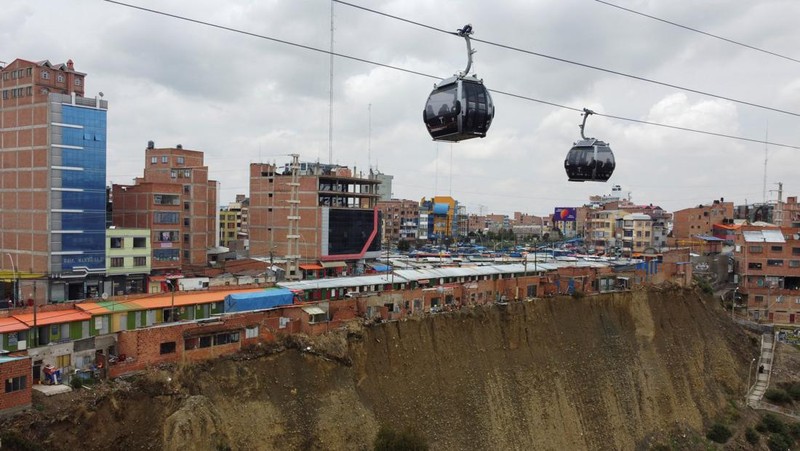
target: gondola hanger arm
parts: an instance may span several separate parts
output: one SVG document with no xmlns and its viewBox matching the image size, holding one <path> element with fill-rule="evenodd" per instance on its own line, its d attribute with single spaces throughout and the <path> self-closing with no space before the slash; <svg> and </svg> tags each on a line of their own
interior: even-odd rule
<svg viewBox="0 0 800 451">
<path fill-rule="evenodd" d="M 586 121 L 589 115 L 594 114 L 596 114 L 592 110 L 585 108 L 583 108 L 583 120 L 581 125 L 579 126 L 581 131 L 581 136 L 583 140 L 587 139 L 584 134 L 584 130 Z"/>
</svg>

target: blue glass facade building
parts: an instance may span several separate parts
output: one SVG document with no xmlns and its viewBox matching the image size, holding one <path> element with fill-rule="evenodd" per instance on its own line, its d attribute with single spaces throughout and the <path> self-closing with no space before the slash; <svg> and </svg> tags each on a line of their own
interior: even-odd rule
<svg viewBox="0 0 800 451">
<path fill-rule="evenodd" d="M 51 132 L 50 157 L 50 214 L 51 248 L 50 273 L 61 277 L 103 275 L 105 270 L 106 166 L 107 132 L 107 102 L 99 99 L 90 99 L 59 94 L 50 94 L 50 128 Z M 50 288 L 53 299 L 69 299 L 86 288 L 63 287 L 55 285 Z"/>
</svg>

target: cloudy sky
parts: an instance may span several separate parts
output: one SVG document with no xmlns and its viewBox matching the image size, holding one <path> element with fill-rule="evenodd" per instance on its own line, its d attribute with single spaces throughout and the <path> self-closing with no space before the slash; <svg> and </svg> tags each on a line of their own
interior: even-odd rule
<svg viewBox="0 0 800 451">
<path fill-rule="evenodd" d="M 422 122 L 422 109 L 435 79 L 343 58 L 334 58 L 332 143 L 329 147 L 330 57 L 326 54 L 97 0 L 3 0 L 4 13 L 0 18 L 0 61 L 10 62 L 17 58 L 61 63 L 73 58 L 76 70 L 87 73 L 87 97 L 102 91 L 109 102 L 108 180 L 114 183 L 129 183 L 143 172 L 146 142 L 203 151 L 212 177 L 221 182 L 221 203 L 232 201 L 236 193 L 248 193 L 248 164 L 254 162 L 289 162 L 289 154 L 298 153 L 304 161 L 334 162 L 366 172 L 370 166 L 394 177 L 393 196 L 414 200 L 435 195 L 451 195 L 473 212 L 548 214 L 556 206 L 580 206 L 593 194 L 608 194 L 616 183 L 639 204 L 656 204 L 672 211 L 723 198 L 739 203 L 776 199 L 777 182 L 783 182 L 784 197 L 800 194 L 800 150 L 690 133 L 598 116 L 589 117 L 586 134 L 611 142 L 618 168 L 608 183 L 570 183 L 563 170 L 564 156 L 579 135 L 580 115 L 574 111 L 494 93 L 497 114 L 487 137 L 454 144 L 432 142 Z M 453 31 L 470 22 L 478 39 L 800 114 L 800 63 L 671 26 L 591 0 L 438 0 L 352 1 L 418 23 Z M 645 82 L 474 41 L 476 52 L 473 69 L 489 88 L 580 109 L 586 107 L 610 115 L 800 146 L 800 117 Z M 333 7 L 335 52 L 444 78 L 464 69 L 467 56 L 463 39 L 335 2 Z M 800 60 L 799 2 L 790 0 L 675 2 L 644 0 L 614 0 L 615 4 Z M 130 4 L 325 50 L 330 48 L 330 0 L 128 0 Z"/>
</svg>

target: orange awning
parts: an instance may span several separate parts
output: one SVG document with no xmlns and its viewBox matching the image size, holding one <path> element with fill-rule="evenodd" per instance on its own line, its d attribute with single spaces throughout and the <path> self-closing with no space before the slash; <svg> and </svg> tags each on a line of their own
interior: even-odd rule
<svg viewBox="0 0 800 451">
<path fill-rule="evenodd" d="M 303 264 L 299 265 L 299 268 L 303 270 L 319 270 L 324 269 L 321 265 L 315 264 Z"/>
<path fill-rule="evenodd" d="M 92 315 L 78 310 L 70 309 L 68 310 L 61 310 L 45 312 L 41 312 L 36 315 L 36 326 L 43 326 L 47 325 L 90 320 Z M 31 327 L 34 326 L 34 313 L 29 313 L 27 314 L 13 315 L 13 317 Z"/>
<path fill-rule="evenodd" d="M 27 330 L 28 326 L 15 318 L 11 317 L 4 318 L 0 318 L 0 333 L 9 333 Z"/>
</svg>

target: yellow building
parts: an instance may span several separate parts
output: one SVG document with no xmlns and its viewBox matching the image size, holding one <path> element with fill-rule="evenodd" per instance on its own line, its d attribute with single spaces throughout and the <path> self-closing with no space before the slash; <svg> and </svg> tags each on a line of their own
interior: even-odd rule
<svg viewBox="0 0 800 451">
<path fill-rule="evenodd" d="M 617 225 L 628 212 L 621 210 L 598 210 L 589 212 L 586 222 L 586 234 L 585 238 L 590 248 L 593 247 L 596 252 L 609 254 L 613 250 L 621 248 L 622 244 L 622 233 L 621 224 Z"/>
<path fill-rule="evenodd" d="M 107 279 L 106 283 L 111 282 L 110 292 L 106 295 L 120 295 L 140 293 L 146 293 L 145 281 L 151 270 L 151 236 L 150 229 L 139 229 L 114 227 L 106 230 L 106 271 Z"/>
<path fill-rule="evenodd" d="M 623 218 L 623 226 L 622 249 L 623 255 L 627 256 L 644 253 L 651 246 L 653 234 L 653 221 L 649 215 L 637 213 L 625 215 Z"/>
</svg>

